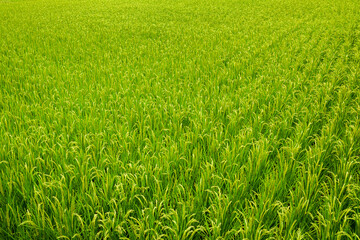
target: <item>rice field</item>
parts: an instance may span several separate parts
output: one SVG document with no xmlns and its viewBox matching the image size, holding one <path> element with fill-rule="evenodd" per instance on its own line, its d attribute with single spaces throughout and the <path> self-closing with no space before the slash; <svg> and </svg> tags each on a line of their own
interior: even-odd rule
<svg viewBox="0 0 360 240">
<path fill-rule="evenodd" d="M 0 239 L 294 239 L 360 239 L 360 0 L 352 0 L 78 0 L 0 0 Z"/>
</svg>

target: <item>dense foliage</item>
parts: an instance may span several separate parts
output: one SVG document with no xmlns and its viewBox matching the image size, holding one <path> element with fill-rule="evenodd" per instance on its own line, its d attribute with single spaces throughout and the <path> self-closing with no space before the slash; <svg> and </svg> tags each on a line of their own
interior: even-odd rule
<svg viewBox="0 0 360 240">
<path fill-rule="evenodd" d="M 303 239 L 360 239 L 360 2 L 356 0 L 273 0 L 84 0 L 80 1 L 54 0 L 0 0 L 0 239 Z"/>
</svg>

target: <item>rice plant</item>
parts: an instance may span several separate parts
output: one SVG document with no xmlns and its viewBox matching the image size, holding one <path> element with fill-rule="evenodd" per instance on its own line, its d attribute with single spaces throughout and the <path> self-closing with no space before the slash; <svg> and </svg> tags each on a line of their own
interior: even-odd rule
<svg viewBox="0 0 360 240">
<path fill-rule="evenodd" d="M 360 2 L 356 0 L 178 0 L 174 1 L 164 0 L 80 0 L 0 0 L 0 239 L 260 239 L 360 239 Z"/>
</svg>

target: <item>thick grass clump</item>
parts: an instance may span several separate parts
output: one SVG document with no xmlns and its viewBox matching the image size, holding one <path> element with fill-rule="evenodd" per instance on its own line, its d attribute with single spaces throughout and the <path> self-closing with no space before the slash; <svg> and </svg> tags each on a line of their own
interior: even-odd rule
<svg viewBox="0 0 360 240">
<path fill-rule="evenodd" d="M 0 0 L 0 239 L 360 239 L 360 2 L 356 0 L 190 0 L 134 0 L 86 0 L 79 1 L 57 0 Z"/>
</svg>

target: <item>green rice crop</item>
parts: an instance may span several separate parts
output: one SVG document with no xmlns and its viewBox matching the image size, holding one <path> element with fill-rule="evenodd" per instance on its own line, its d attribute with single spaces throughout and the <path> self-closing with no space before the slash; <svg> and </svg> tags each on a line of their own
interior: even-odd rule
<svg viewBox="0 0 360 240">
<path fill-rule="evenodd" d="M 56 0 L 0 0 L 0 239 L 360 239 L 360 0 Z"/>
</svg>

